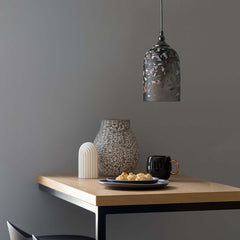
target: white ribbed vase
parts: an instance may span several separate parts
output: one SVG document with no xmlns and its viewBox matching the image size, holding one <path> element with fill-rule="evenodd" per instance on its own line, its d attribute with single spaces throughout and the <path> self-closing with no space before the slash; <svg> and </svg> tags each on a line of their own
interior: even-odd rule
<svg viewBox="0 0 240 240">
<path fill-rule="evenodd" d="M 82 144 L 80 148 L 79 147 L 78 162 L 78 177 L 81 178 L 98 178 L 98 153 L 97 149 L 93 143 L 88 142 L 83 144 Z"/>
</svg>

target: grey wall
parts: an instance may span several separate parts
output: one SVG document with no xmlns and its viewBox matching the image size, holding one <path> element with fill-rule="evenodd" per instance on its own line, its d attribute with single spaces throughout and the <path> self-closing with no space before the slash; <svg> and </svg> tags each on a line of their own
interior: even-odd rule
<svg viewBox="0 0 240 240">
<path fill-rule="evenodd" d="M 177 50 L 181 57 L 182 75 L 182 103 L 143 103 L 141 91 L 143 54 L 156 42 L 159 25 L 159 0 L 0 0 L 0 240 L 8 240 L 5 220 L 11 220 L 27 231 L 38 234 L 65 233 L 83 234 L 94 236 L 94 215 L 39 191 L 36 182 L 37 174 L 77 173 L 77 148 L 84 142 L 93 140 L 98 130 L 101 119 L 110 118 L 131 119 L 141 150 L 141 159 L 138 170 L 144 169 L 146 156 L 150 154 L 169 154 L 180 161 L 182 174 L 208 179 L 240 187 L 239 172 L 240 165 L 239 152 L 240 115 L 239 111 L 240 93 L 240 76 L 239 65 L 240 47 L 239 14 L 240 2 L 233 0 L 226 1 L 210 0 L 173 0 L 165 1 L 165 24 L 168 42 Z M 171 239 L 198 240 L 203 239 L 234 240 L 240 238 L 240 211 L 220 211 L 218 212 L 184 213 L 173 213 L 113 216 L 108 217 L 108 240 L 133 239 Z"/>
</svg>

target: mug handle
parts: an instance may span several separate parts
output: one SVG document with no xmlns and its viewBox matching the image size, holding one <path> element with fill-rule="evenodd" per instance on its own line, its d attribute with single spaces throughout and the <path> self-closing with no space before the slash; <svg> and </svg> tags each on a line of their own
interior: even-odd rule
<svg viewBox="0 0 240 240">
<path fill-rule="evenodd" d="M 176 172 L 171 171 L 172 176 L 173 175 L 177 175 L 179 172 L 179 164 L 177 160 L 172 160 L 170 161 L 171 163 L 174 162 L 176 164 L 177 168 Z"/>
</svg>

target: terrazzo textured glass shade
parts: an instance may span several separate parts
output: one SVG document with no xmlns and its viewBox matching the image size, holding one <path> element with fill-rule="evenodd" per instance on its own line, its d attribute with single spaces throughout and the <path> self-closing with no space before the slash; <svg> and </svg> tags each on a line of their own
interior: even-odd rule
<svg viewBox="0 0 240 240">
<path fill-rule="evenodd" d="M 143 101 L 164 102 L 175 102 L 180 101 L 180 79 L 181 81 L 180 72 L 180 61 L 178 55 L 175 50 L 170 47 L 165 41 L 160 39 L 157 44 L 146 53 L 144 58 L 143 71 Z"/>
</svg>

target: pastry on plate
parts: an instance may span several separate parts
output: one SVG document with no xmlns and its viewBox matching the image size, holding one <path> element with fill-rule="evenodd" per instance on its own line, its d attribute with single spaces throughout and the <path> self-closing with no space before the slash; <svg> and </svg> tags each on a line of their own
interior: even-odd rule
<svg viewBox="0 0 240 240">
<path fill-rule="evenodd" d="M 142 173 L 138 173 L 136 176 L 135 174 L 131 172 L 128 174 L 124 172 L 122 174 L 115 178 L 115 180 L 122 181 L 140 181 L 153 180 L 153 177 L 148 173 L 146 174 Z"/>
<path fill-rule="evenodd" d="M 128 181 L 128 174 L 124 172 L 116 178 L 116 180 L 123 181 Z"/>
<path fill-rule="evenodd" d="M 145 180 L 153 180 L 153 178 L 151 174 L 148 173 L 144 175 Z"/>
<path fill-rule="evenodd" d="M 131 172 L 131 174 L 130 172 L 127 178 L 128 181 L 135 181 L 137 176 Z"/>
<path fill-rule="evenodd" d="M 145 179 L 145 174 L 143 173 L 138 173 L 136 179 L 136 181 L 144 181 Z"/>
</svg>

